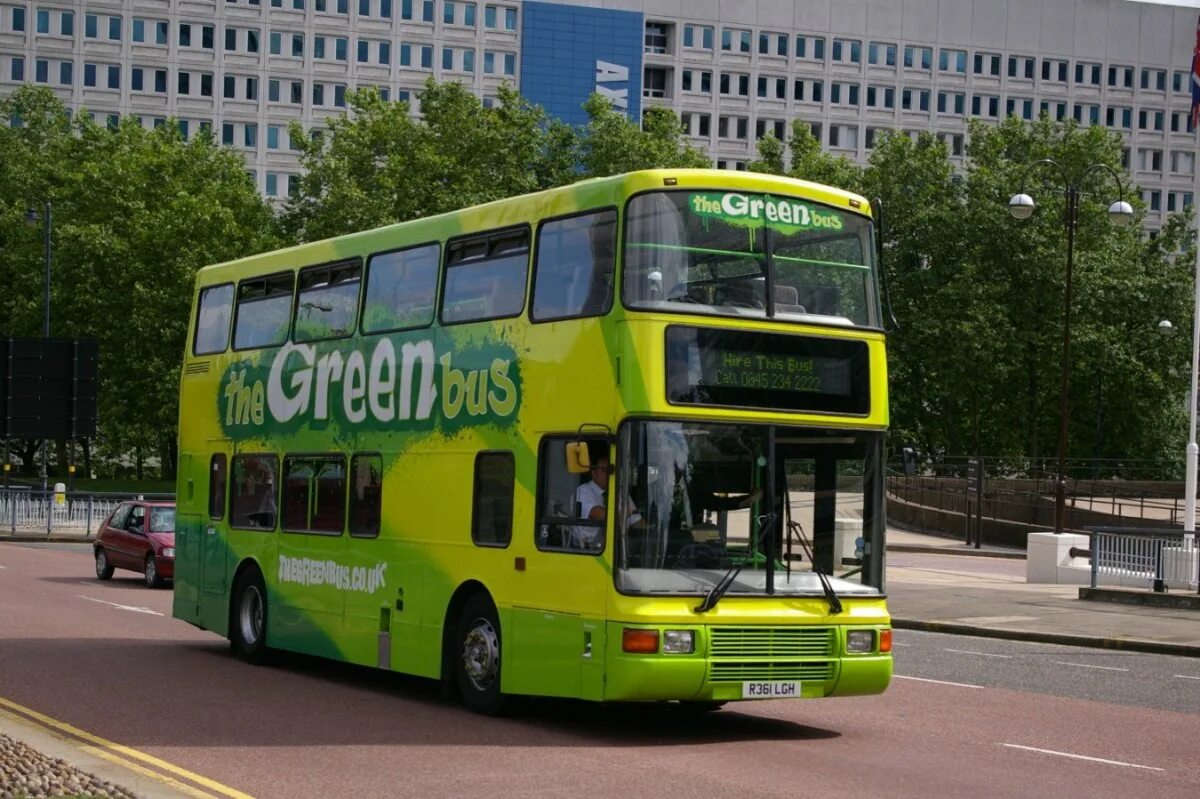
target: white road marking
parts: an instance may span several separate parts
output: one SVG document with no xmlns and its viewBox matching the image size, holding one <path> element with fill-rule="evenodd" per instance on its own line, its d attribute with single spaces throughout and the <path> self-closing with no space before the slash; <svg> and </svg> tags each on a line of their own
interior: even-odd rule
<svg viewBox="0 0 1200 799">
<path fill-rule="evenodd" d="M 1172 675 L 1176 678 L 1195 680 L 1200 680 L 1200 676 L 1180 675 Z"/>
<path fill-rule="evenodd" d="M 1075 667 L 1095 669 L 1116 671 L 1123 672 L 1127 672 L 1130 670 L 1126 668 L 1074 663 L 1059 661 L 1053 661 L 1054 664 L 1071 666 Z"/>
<path fill-rule="evenodd" d="M 1012 655 L 999 654 L 965 650 L 961 650 L 949 648 L 945 648 L 943 651 L 955 653 L 981 656 L 986 657 L 1012 659 Z"/>
<path fill-rule="evenodd" d="M 926 678 L 922 678 L 903 675 L 894 675 L 893 676 L 898 679 L 903 679 L 952 686 L 970 688 L 982 688 L 983 686 L 977 685 L 954 682 Z"/>
<path fill-rule="evenodd" d="M 160 616 L 165 615 L 147 608 L 124 605 L 96 598 L 78 595 L 82 599 L 108 605 L 119 609 L 146 614 Z"/>
<path fill-rule="evenodd" d="M 911 646 L 911 644 L 893 641 L 893 646 Z"/>
<path fill-rule="evenodd" d="M 1045 749 L 1006 743 L 1000 744 L 1005 747 L 1076 759 L 1113 765 L 1156 771 L 1165 771 L 1162 768 L 1124 762 Z"/>
</svg>

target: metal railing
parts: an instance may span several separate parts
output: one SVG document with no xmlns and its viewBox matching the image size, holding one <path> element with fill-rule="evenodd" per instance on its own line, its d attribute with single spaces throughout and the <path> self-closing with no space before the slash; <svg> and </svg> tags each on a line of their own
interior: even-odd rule
<svg viewBox="0 0 1200 799">
<path fill-rule="evenodd" d="M 996 459 L 983 459 L 985 474 L 978 496 L 971 493 L 973 481 L 967 479 L 967 464 L 959 463 L 924 465 L 920 474 L 908 475 L 889 469 L 887 484 L 889 494 L 912 504 L 956 514 L 965 514 L 968 502 L 981 502 L 983 517 L 1033 526 L 1049 527 L 1053 524 L 1054 504 L 1054 477 L 1035 469 L 1017 473 Z M 1082 530 L 1084 526 L 1118 523 L 1146 524 L 1153 527 L 1182 525 L 1184 502 L 1182 483 L 1129 479 L 1071 478 L 1067 482 L 1067 527 Z"/>
<path fill-rule="evenodd" d="M 1148 581 L 1155 592 L 1164 592 L 1168 586 L 1183 587 L 1197 587 L 1197 575 L 1200 568 L 1200 548 L 1197 544 L 1197 536 L 1177 530 L 1111 527 L 1096 527 L 1087 529 L 1091 542 L 1091 587 L 1095 588 L 1103 577 L 1113 578 L 1105 581 L 1132 585 Z"/>
<path fill-rule="evenodd" d="M 106 493 L 55 492 L 51 491 L 0 489 L 0 535 L 23 533 L 44 533 L 48 535 L 57 532 L 87 537 L 93 534 L 97 525 L 123 501 L 137 497 L 148 499 L 161 497 L 169 499 L 171 495 L 160 496 Z"/>
</svg>

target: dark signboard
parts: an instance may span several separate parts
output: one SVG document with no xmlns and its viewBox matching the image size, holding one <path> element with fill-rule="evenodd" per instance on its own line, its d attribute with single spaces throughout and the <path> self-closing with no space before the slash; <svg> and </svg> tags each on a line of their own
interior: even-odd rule
<svg viewBox="0 0 1200 799">
<path fill-rule="evenodd" d="M 96 435 L 98 366 L 98 350 L 96 341 L 72 339 L 0 338 L 0 438 L 37 439 L 88 438 Z"/>
<path fill-rule="evenodd" d="M 870 413 L 868 350 L 866 342 L 814 337 L 704 328 L 670 327 L 666 337 L 667 396 L 670 403 L 861 415 Z"/>
</svg>

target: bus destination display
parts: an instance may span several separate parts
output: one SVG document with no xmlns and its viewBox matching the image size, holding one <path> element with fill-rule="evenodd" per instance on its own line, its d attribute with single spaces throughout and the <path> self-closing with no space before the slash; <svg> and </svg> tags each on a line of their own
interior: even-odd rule
<svg viewBox="0 0 1200 799">
<path fill-rule="evenodd" d="M 865 342 L 699 328 L 673 327 L 667 330 L 667 399 L 674 404 L 709 405 L 865 415 L 870 411 L 867 347 Z"/>
</svg>

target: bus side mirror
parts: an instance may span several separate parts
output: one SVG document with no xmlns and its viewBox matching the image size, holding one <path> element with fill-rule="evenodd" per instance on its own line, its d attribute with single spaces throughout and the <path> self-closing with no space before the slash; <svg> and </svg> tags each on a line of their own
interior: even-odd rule
<svg viewBox="0 0 1200 799">
<path fill-rule="evenodd" d="M 574 474 L 581 474 L 588 473 L 590 469 L 590 459 L 587 442 L 583 441 L 571 441 L 566 443 L 565 447 L 566 453 L 566 463 L 568 472 Z"/>
</svg>

